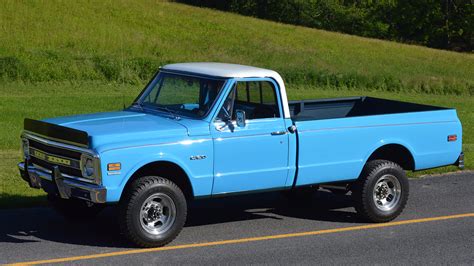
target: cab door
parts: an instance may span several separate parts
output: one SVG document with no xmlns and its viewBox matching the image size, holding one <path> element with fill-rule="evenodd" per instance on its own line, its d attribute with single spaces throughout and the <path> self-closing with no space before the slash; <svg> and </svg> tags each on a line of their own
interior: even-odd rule
<svg viewBox="0 0 474 266">
<path fill-rule="evenodd" d="M 211 124 L 211 130 L 214 146 L 214 176 L 213 195 L 220 194 L 259 190 L 276 189 L 284 187 L 288 174 L 288 136 L 281 106 L 279 91 L 276 84 L 270 79 L 240 79 L 232 86 L 220 108 L 218 114 Z"/>
</svg>

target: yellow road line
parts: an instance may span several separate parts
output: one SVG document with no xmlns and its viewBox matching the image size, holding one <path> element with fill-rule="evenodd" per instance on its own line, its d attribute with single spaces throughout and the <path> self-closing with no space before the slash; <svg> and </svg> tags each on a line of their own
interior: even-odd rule
<svg viewBox="0 0 474 266">
<path fill-rule="evenodd" d="M 474 213 L 466 213 L 462 214 L 416 219 L 406 220 L 386 223 L 372 224 L 357 226 L 321 230 L 284 234 L 236 239 L 191 244 L 187 244 L 154 248 L 127 250 L 107 253 L 68 257 L 53 259 L 24 262 L 15 263 L 10 265 L 31 265 L 66 262 L 81 260 L 104 258 L 109 257 L 126 255 L 146 253 L 170 250 L 186 249 L 191 248 L 214 246 L 232 244 L 278 239 L 298 237 L 318 235 L 335 233 L 351 231 L 390 227 L 409 224 L 422 223 L 436 221 L 474 217 Z"/>
</svg>

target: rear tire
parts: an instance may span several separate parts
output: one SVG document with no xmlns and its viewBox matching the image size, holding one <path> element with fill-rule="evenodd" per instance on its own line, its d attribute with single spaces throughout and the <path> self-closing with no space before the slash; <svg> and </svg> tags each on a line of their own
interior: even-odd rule
<svg viewBox="0 0 474 266">
<path fill-rule="evenodd" d="M 96 216 L 102 211 L 105 206 L 100 204 L 95 204 L 84 200 L 72 199 L 63 199 L 58 196 L 52 194 L 48 194 L 47 197 L 49 203 L 54 210 L 65 218 L 72 221 L 80 221 L 90 219 Z"/>
<path fill-rule="evenodd" d="M 356 204 L 355 208 L 359 215 L 364 219 L 373 222 L 388 222 L 400 215 L 407 203 L 409 192 L 409 183 L 404 171 L 399 165 L 393 162 L 385 160 L 374 160 L 367 163 L 361 175 L 354 185 L 352 194 Z"/>
<path fill-rule="evenodd" d="M 119 206 L 119 223 L 122 232 L 128 240 L 140 247 L 158 247 L 166 245 L 174 239 L 182 229 L 186 220 L 187 212 L 187 205 L 185 197 L 181 190 L 176 184 L 169 180 L 161 177 L 153 176 L 147 176 L 136 179 L 125 192 Z"/>
</svg>

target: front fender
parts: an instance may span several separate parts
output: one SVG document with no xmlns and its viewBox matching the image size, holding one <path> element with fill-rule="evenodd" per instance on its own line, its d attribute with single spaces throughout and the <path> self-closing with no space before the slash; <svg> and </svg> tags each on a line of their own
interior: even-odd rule
<svg viewBox="0 0 474 266">
<path fill-rule="evenodd" d="M 144 166 L 154 162 L 169 162 L 177 165 L 182 168 L 188 177 L 195 196 L 206 196 L 211 194 L 213 179 L 213 164 L 212 141 L 210 140 L 188 141 L 184 141 L 159 145 L 140 146 L 109 150 L 101 154 L 102 173 L 103 184 L 107 189 L 107 202 L 117 202 L 120 198 L 127 183 L 134 173 Z M 107 171 L 107 163 L 121 163 L 121 170 L 116 172 L 112 172 Z M 197 155 L 201 155 L 206 158 L 199 160 L 191 160 L 190 158 Z"/>
<path fill-rule="evenodd" d="M 138 162 L 125 174 L 123 179 L 119 186 L 122 190 L 124 188 L 127 183 L 133 175 L 135 173 L 141 168 L 151 163 L 160 162 L 169 162 L 178 165 L 180 169 L 181 167 L 188 177 L 190 176 L 190 171 L 185 163 L 178 158 L 174 156 L 171 154 L 164 154 L 160 153 L 162 154 L 155 155 L 148 157 L 145 159 Z"/>
</svg>

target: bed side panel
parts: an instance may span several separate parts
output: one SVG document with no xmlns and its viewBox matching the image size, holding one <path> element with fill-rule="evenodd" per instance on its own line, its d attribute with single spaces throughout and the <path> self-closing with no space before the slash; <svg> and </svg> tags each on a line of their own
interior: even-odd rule
<svg viewBox="0 0 474 266">
<path fill-rule="evenodd" d="M 457 160 L 462 148 L 462 132 L 461 125 L 454 109 L 446 110 L 373 116 L 333 119 L 296 122 L 299 136 L 299 150 L 298 173 L 296 186 L 357 179 L 365 163 L 374 150 L 388 144 L 399 144 L 405 146 L 414 156 L 416 170 L 436 167 L 453 164 Z M 458 135 L 458 140 L 454 142 L 447 142 L 447 135 Z"/>
</svg>

